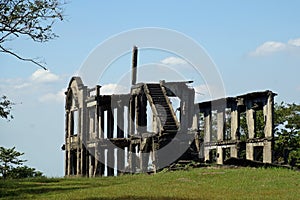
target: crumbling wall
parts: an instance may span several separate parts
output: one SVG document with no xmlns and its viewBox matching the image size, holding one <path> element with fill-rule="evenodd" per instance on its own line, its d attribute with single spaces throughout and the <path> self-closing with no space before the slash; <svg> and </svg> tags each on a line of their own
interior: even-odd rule
<svg viewBox="0 0 300 200">
<path fill-rule="evenodd" d="M 66 92 L 65 120 L 65 176 L 110 176 L 127 173 L 145 172 L 151 170 L 155 172 L 165 167 L 164 158 L 158 151 L 173 141 L 173 146 L 169 150 L 171 154 L 188 145 L 186 150 L 172 162 L 176 162 L 183 159 L 188 160 L 206 161 L 216 159 L 217 164 L 223 164 L 226 157 L 240 157 L 243 149 L 248 160 L 255 160 L 258 153 L 263 153 L 263 162 L 272 163 L 273 127 L 273 103 L 275 94 L 270 91 L 256 92 L 234 97 L 198 103 L 194 103 L 195 90 L 187 85 L 192 82 L 168 82 L 162 81 L 158 83 L 134 83 L 129 94 L 111 95 L 101 95 L 101 86 L 89 88 L 83 84 L 79 77 L 72 77 Z M 257 135 L 256 130 L 256 116 L 257 112 L 262 112 L 264 119 L 264 127 L 263 134 Z M 246 117 L 247 129 L 247 134 L 241 133 L 240 121 L 242 115 Z M 174 109 L 170 97 L 178 97 L 180 101 L 179 108 Z M 146 128 L 152 126 L 151 132 Z M 177 110 L 180 114 L 176 115 Z"/>
</svg>

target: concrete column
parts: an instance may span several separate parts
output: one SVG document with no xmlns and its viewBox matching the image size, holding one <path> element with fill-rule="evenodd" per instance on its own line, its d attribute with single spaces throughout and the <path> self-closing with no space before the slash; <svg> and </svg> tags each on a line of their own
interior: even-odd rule
<svg viewBox="0 0 300 200">
<path fill-rule="evenodd" d="M 236 107 L 231 111 L 231 140 L 237 140 L 238 138 L 239 130 L 239 126 L 240 118 L 239 113 Z M 230 156 L 233 157 L 237 158 L 238 156 L 238 152 L 237 145 L 230 147 Z"/>
<path fill-rule="evenodd" d="M 67 115 L 68 116 L 67 119 L 67 124 L 68 124 L 66 128 L 66 144 L 65 149 L 66 153 L 65 162 L 66 168 L 65 175 L 69 176 L 71 173 L 71 151 L 70 153 L 71 145 L 71 122 L 72 124 L 71 118 L 72 112 L 67 112 L 66 116 Z"/>
<path fill-rule="evenodd" d="M 223 141 L 224 137 L 224 124 L 225 120 L 223 119 L 225 119 L 224 110 L 222 109 L 223 110 L 218 110 L 217 113 L 217 141 Z M 217 164 L 223 164 L 223 150 L 221 146 L 218 146 L 217 149 Z"/>
<path fill-rule="evenodd" d="M 100 104 L 99 102 L 100 94 L 100 90 L 101 86 L 97 85 L 96 88 L 96 100 L 95 115 L 95 119 L 96 121 L 95 126 L 95 130 L 96 138 L 98 139 L 102 137 L 100 137 L 101 135 L 101 124 L 100 117 L 101 113 L 99 112 L 101 112 L 100 108 L 101 108 L 99 104 Z"/>
<path fill-rule="evenodd" d="M 246 110 L 246 116 L 248 131 L 248 138 L 250 139 L 254 138 L 255 134 L 255 111 L 252 109 L 250 108 Z"/>
<path fill-rule="evenodd" d="M 99 126 L 100 130 L 99 131 L 99 138 L 102 139 L 104 138 L 105 125 L 104 122 L 104 111 L 101 107 L 100 113 Z"/>
<path fill-rule="evenodd" d="M 265 122 L 265 126 L 264 131 L 265 137 L 270 138 L 268 137 L 273 137 L 273 112 L 274 114 L 273 107 L 274 109 L 273 96 L 271 95 L 269 95 L 267 101 L 267 102 L 263 107 L 263 111 Z"/>
<path fill-rule="evenodd" d="M 109 107 L 107 111 L 107 138 L 113 138 L 114 124 L 114 122 L 113 111 L 111 107 Z"/>
<path fill-rule="evenodd" d="M 89 156 L 89 160 L 88 158 L 89 162 L 89 166 L 88 170 L 89 168 L 88 172 L 89 170 L 88 177 L 93 177 L 94 171 L 94 169 L 95 165 L 94 167 L 95 161 L 95 160 L 92 154 L 87 155 Z"/>
<path fill-rule="evenodd" d="M 137 133 L 140 134 L 145 133 L 147 130 L 147 99 L 145 95 L 138 95 L 136 98 L 136 123 Z"/>
<path fill-rule="evenodd" d="M 211 124 L 211 111 L 212 110 L 208 109 L 206 111 L 205 109 L 204 116 L 204 146 L 207 143 L 211 142 L 211 127 L 212 129 Z M 205 156 L 204 160 L 210 160 L 210 156 L 209 152 L 210 150 L 206 147 L 204 147 L 204 156 Z"/>
<path fill-rule="evenodd" d="M 114 150 L 113 148 L 109 148 L 107 152 L 107 176 L 114 176 Z"/>
<path fill-rule="evenodd" d="M 136 84 L 137 76 L 137 63 L 138 49 L 135 45 L 133 48 L 132 61 L 132 85 L 135 85 Z"/>
<path fill-rule="evenodd" d="M 117 138 L 124 138 L 124 105 L 123 107 L 122 105 L 118 107 L 117 112 Z"/>
<path fill-rule="evenodd" d="M 136 156 L 137 158 L 136 153 L 136 148 L 135 150 L 136 145 L 132 144 L 130 144 L 129 150 L 128 155 L 129 153 L 129 166 L 130 172 L 135 173 L 136 171 L 136 165 L 137 167 L 136 159 L 137 161 Z"/>
<path fill-rule="evenodd" d="M 196 130 L 198 130 L 198 124 L 199 116 L 199 112 L 195 112 L 193 113 L 192 122 L 192 130 L 198 131 Z M 194 107 L 196 107 L 195 105 Z"/>
<path fill-rule="evenodd" d="M 254 148 L 253 143 L 247 143 L 246 146 L 246 159 L 250 160 L 254 160 Z"/>
<path fill-rule="evenodd" d="M 264 142 L 263 157 L 263 162 L 266 163 L 272 163 L 272 142 L 270 141 L 266 141 Z"/>
<path fill-rule="evenodd" d="M 233 110 L 231 112 L 231 140 L 235 140 L 239 139 L 237 137 L 239 133 L 239 120 L 240 122 L 239 118 L 239 116 L 240 118 L 239 113 L 237 109 Z"/>
<path fill-rule="evenodd" d="M 205 147 L 204 148 L 204 160 L 206 161 L 211 159 L 210 156 L 210 149 Z"/>
<path fill-rule="evenodd" d="M 65 166 L 66 168 L 65 175 L 68 176 L 70 176 L 71 168 L 71 164 L 70 160 L 71 154 L 70 150 L 67 146 L 65 151 L 66 156 L 65 154 L 65 158 L 66 162 L 65 160 L 66 166 Z"/>
<path fill-rule="evenodd" d="M 224 137 L 224 124 L 225 120 L 223 119 L 225 119 L 224 110 L 220 111 L 218 111 L 217 114 L 217 141 L 223 141 Z"/>
<path fill-rule="evenodd" d="M 125 167 L 125 153 L 124 149 L 118 148 L 117 151 L 117 171 L 118 169 L 117 173 L 119 174 L 124 171 Z"/>
<path fill-rule="evenodd" d="M 211 141 L 211 127 L 212 129 L 211 124 L 211 112 L 210 110 L 206 110 L 204 114 L 204 142 L 206 143 Z"/>
<path fill-rule="evenodd" d="M 230 156 L 236 158 L 238 157 L 238 148 L 235 144 L 235 146 L 231 146 L 230 149 Z"/>
<path fill-rule="evenodd" d="M 221 146 L 217 146 L 216 152 L 217 154 L 217 164 L 223 164 L 223 150 Z"/>
<path fill-rule="evenodd" d="M 78 148 L 76 151 L 76 155 L 77 161 L 76 159 L 77 163 L 76 161 L 76 166 L 74 166 L 74 169 L 76 167 L 76 170 L 77 174 L 75 175 L 81 175 L 82 173 L 82 171 L 81 162 L 82 164 L 81 157 L 82 159 L 81 154 L 81 149 Z"/>
<path fill-rule="evenodd" d="M 85 176 L 87 174 L 86 171 L 87 167 L 86 163 L 87 159 L 87 154 L 85 153 L 87 153 L 84 145 L 82 145 L 82 148 L 80 150 L 80 159 L 76 159 L 79 161 L 80 165 L 80 173 L 77 174 L 80 175 Z"/>
<path fill-rule="evenodd" d="M 148 172 L 147 171 L 149 159 L 149 154 L 145 152 L 140 152 L 139 160 L 140 162 L 140 168 L 142 173 Z"/>
<path fill-rule="evenodd" d="M 129 113 L 128 111 L 129 115 L 129 130 L 128 135 L 130 136 L 135 134 L 135 111 L 136 113 L 135 108 L 135 96 L 131 96 L 130 100 Z"/>
<path fill-rule="evenodd" d="M 101 147 L 100 146 L 99 153 L 99 158 L 98 162 L 99 166 L 99 173 L 102 177 L 104 175 L 105 167 L 105 162 L 104 164 L 105 158 L 105 149 Z"/>
</svg>

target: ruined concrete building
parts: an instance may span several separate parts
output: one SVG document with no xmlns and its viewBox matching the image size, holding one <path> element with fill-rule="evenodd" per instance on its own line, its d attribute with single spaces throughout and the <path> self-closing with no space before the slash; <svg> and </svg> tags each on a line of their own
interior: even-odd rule
<svg viewBox="0 0 300 200">
<path fill-rule="evenodd" d="M 75 175 L 92 177 L 105 175 L 110 176 L 125 172 L 145 172 L 149 170 L 156 171 L 180 160 L 191 160 L 203 162 L 214 161 L 218 164 L 223 164 L 224 160 L 230 157 L 241 158 L 252 160 L 259 160 L 266 163 L 272 163 L 273 129 L 273 100 L 275 95 L 272 91 L 255 92 L 233 97 L 198 103 L 194 103 L 195 91 L 189 86 L 189 82 L 169 82 L 161 81 L 157 83 L 136 83 L 137 49 L 134 48 L 133 56 L 132 85 L 130 94 L 101 95 L 101 86 L 87 88 L 79 77 L 72 77 L 66 92 L 65 117 L 65 176 Z M 168 146 L 169 155 L 182 151 L 179 156 L 171 159 L 168 163 L 164 163 L 165 159 L 169 157 L 159 151 Z M 176 96 L 180 101 L 179 108 L 173 108 L 172 100 Z M 263 125 L 258 124 L 257 115 L 263 115 Z"/>
</svg>

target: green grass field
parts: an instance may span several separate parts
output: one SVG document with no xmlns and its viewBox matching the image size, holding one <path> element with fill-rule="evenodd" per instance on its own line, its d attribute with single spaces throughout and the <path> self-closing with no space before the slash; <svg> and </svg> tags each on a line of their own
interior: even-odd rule
<svg viewBox="0 0 300 200">
<path fill-rule="evenodd" d="M 175 199 L 179 200 L 188 199 L 300 199 L 300 173 L 298 172 L 286 169 L 263 169 L 247 168 L 229 169 L 219 168 L 215 169 L 203 168 L 199 168 L 186 171 L 165 172 L 152 175 L 143 174 L 135 175 L 126 175 L 117 177 L 87 178 L 51 178 L 35 179 L 13 180 L 0 180 L 0 199 L 96 199 L 105 199 L 109 200 L 116 199 L 154 199 L 171 200 Z"/>
</svg>

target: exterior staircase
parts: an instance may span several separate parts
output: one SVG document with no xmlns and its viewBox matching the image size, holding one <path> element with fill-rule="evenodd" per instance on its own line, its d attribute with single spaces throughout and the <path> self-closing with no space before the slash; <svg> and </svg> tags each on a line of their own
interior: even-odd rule
<svg viewBox="0 0 300 200">
<path fill-rule="evenodd" d="M 150 103 L 151 108 L 153 113 L 157 118 L 158 123 L 159 127 L 159 131 L 158 131 L 160 135 L 172 134 L 176 134 L 178 131 L 179 127 L 179 123 L 177 119 L 170 101 L 166 94 L 165 88 L 160 84 L 146 84 L 145 83 L 144 88 L 147 98 Z"/>
</svg>

